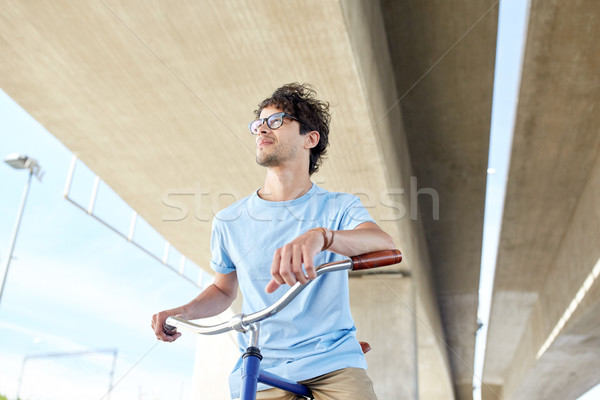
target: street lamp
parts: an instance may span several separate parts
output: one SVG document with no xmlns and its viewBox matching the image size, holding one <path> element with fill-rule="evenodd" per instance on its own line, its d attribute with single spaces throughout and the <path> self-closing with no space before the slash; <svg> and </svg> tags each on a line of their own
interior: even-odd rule
<svg viewBox="0 0 600 400">
<path fill-rule="evenodd" d="M 10 154 L 5 158 L 5 162 L 15 169 L 25 169 L 29 170 L 29 176 L 23 194 L 11 240 L 8 251 L 8 254 L 2 265 L 2 279 L 0 285 L 0 302 L 2 296 L 9 267 L 12 255 L 23 212 L 27 197 L 32 176 L 35 176 L 40 182 L 43 175 L 42 169 L 35 159 L 30 158 L 24 155 L 13 153 L 15 154 Z"/>
</svg>

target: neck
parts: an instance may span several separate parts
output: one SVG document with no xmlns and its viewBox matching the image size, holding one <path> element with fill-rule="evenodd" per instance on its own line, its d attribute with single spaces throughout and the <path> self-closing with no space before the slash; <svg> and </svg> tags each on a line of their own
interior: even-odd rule
<svg viewBox="0 0 600 400">
<path fill-rule="evenodd" d="M 308 171 L 304 169 L 304 173 L 288 169 L 276 168 L 268 168 L 265 180 L 265 184 L 257 193 L 262 199 L 270 201 L 286 201 L 296 199 L 309 191 L 312 185 Z"/>
</svg>

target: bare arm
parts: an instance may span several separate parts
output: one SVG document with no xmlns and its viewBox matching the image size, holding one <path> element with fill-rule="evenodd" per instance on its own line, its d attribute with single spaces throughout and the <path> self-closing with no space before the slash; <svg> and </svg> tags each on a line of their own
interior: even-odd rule
<svg viewBox="0 0 600 400">
<path fill-rule="evenodd" d="M 372 222 L 366 222 L 359 225 L 353 230 L 332 231 L 333 241 L 328 250 L 348 257 L 375 251 L 394 249 L 395 245 L 392 238 L 376 224 Z M 331 241 L 331 236 L 327 238 Z"/>
<path fill-rule="evenodd" d="M 326 240 L 321 230 L 309 230 L 281 248 L 277 249 L 274 255 L 271 269 L 272 279 L 265 288 L 266 293 L 273 293 L 281 284 L 287 284 L 291 286 L 298 281 L 304 284 L 309 280 L 317 278 L 314 263 L 314 258 L 322 249 Z M 334 231 L 326 230 L 327 240 L 330 244 L 328 250 L 348 257 L 375 251 L 391 249 L 395 248 L 392 238 L 373 222 L 364 222 L 352 230 Z M 302 263 L 307 274 L 302 269 Z"/>
<path fill-rule="evenodd" d="M 215 282 L 204 290 L 194 299 L 185 305 L 172 309 L 159 312 L 152 317 L 152 327 L 158 339 L 169 342 L 176 340 L 182 334 L 178 332 L 172 335 L 164 334 L 163 327 L 166 319 L 170 316 L 177 316 L 189 320 L 211 317 L 219 314 L 227 309 L 233 302 L 237 296 L 238 287 L 237 272 L 233 272 L 228 274 L 217 273 L 215 277 Z"/>
</svg>

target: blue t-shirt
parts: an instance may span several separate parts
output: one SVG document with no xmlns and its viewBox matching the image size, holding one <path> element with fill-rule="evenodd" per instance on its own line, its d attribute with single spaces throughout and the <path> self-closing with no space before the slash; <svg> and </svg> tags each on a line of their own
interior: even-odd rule
<svg viewBox="0 0 600 400">
<path fill-rule="evenodd" d="M 310 190 L 302 196 L 290 201 L 274 202 L 263 200 L 255 193 L 235 203 L 218 213 L 213 220 L 211 244 L 211 267 L 217 272 L 226 274 L 235 271 L 243 298 L 242 312 L 247 315 L 265 308 L 277 301 L 290 287 L 284 284 L 272 294 L 265 293 L 265 287 L 272 277 L 270 273 L 273 255 L 276 250 L 312 228 L 325 227 L 335 230 L 350 230 L 365 222 L 374 221 L 357 197 L 349 194 L 329 192 L 313 184 Z M 360 346 L 355 336 L 355 326 L 350 312 L 349 301 L 348 276 L 346 271 L 326 273 L 314 281 L 282 311 L 261 323 L 259 343 L 263 357 L 261 364 L 262 369 L 295 381 L 308 379 L 347 367 L 366 368 L 366 362 Z M 230 390 L 233 398 L 239 397 L 241 356 L 230 377 Z M 325 250 L 317 254 L 314 261 L 315 266 L 345 258 Z M 238 340 L 241 353 L 248 346 L 248 336 L 239 333 Z M 260 384 L 259 390 L 268 389 L 266 385 Z"/>
</svg>

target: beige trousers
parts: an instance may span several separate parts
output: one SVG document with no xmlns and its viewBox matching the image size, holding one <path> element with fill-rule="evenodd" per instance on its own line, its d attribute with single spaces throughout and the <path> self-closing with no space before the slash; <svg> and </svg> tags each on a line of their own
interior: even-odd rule
<svg viewBox="0 0 600 400">
<path fill-rule="evenodd" d="M 373 390 L 373 385 L 371 380 L 364 369 L 356 368 L 345 368 L 314 378 L 299 382 L 309 387 L 315 400 L 378 400 Z M 256 400 L 295 400 L 304 398 L 282 390 L 274 388 L 263 391 L 258 391 Z"/>
</svg>

